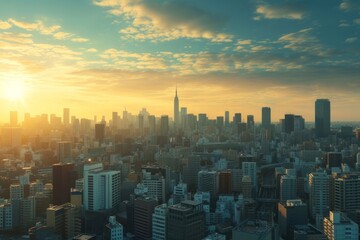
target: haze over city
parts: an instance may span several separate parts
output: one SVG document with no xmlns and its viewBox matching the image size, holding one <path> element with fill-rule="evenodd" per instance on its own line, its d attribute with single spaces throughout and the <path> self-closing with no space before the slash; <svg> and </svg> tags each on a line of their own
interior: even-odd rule
<svg viewBox="0 0 360 240">
<path fill-rule="evenodd" d="M 309 121 L 314 121 L 314 101 L 318 98 L 330 98 L 332 105 L 332 121 L 358 121 L 360 104 L 359 57 L 360 7 L 358 1 L 351 0 L 335 1 L 225 1 L 203 0 L 199 1 L 181 0 L 166 1 L 124 0 L 33 1 L 5 0 L 0 2 L 0 83 L 2 90 L 0 102 L 2 107 L 0 122 L 8 121 L 8 111 L 18 110 L 20 120 L 26 111 L 32 114 L 51 113 L 61 115 L 63 107 L 70 107 L 73 114 L 90 118 L 94 115 L 110 117 L 112 111 L 129 111 L 137 114 L 144 106 L 152 115 L 172 114 L 172 101 L 176 85 L 179 89 L 180 105 L 188 108 L 188 112 L 196 114 L 206 112 L 212 118 L 223 114 L 225 110 L 255 115 L 255 122 L 260 122 L 262 106 L 272 107 L 272 121 L 277 121 L 286 113 L 299 113 Z"/>
</svg>

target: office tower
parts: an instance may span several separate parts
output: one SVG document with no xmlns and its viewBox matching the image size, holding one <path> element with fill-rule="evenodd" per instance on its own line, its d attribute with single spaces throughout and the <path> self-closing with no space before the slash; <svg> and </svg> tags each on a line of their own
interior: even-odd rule
<svg viewBox="0 0 360 240">
<path fill-rule="evenodd" d="M 101 163 L 93 163 L 89 162 L 89 163 L 84 165 L 83 170 L 83 198 L 84 208 L 87 209 L 88 209 L 89 205 L 88 201 L 89 197 L 89 181 L 87 180 L 90 173 L 94 171 L 95 172 L 97 172 L 103 170 L 103 164 Z"/>
<path fill-rule="evenodd" d="M 84 199 L 84 203 L 86 200 L 86 210 L 96 211 L 99 210 L 105 210 L 114 209 L 119 206 L 120 202 L 120 191 L 121 175 L 119 171 L 109 171 L 101 170 L 99 171 L 93 171 L 89 172 L 86 179 L 83 180 L 88 183 L 86 183 L 88 193 L 87 194 L 87 199 Z"/>
<path fill-rule="evenodd" d="M 53 204 L 58 205 L 64 204 L 65 203 L 70 202 L 70 189 L 75 187 L 75 183 L 77 176 L 76 172 L 74 169 L 74 164 L 69 164 L 71 163 L 66 164 L 58 163 L 59 164 L 55 164 L 52 166 L 53 174 Z"/>
<path fill-rule="evenodd" d="M 238 124 L 242 122 L 242 118 L 241 120 L 242 116 L 241 113 L 235 113 L 233 117 L 233 128 L 236 129 L 237 129 Z"/>
<path fill-rule="evenodd" d="M 122 240 L 124 239 L 123 234 L 123 226 L 119 223 L 116 220 L 115 216 L 110 216 L 109 219 L 109 223 L 105 225 L 104 234 L 104 240 Z"/>
<path fill-rule="evenodd" d="M 338 211 L 347 212 L 356 211 L 354 210 L 360 209 L 360 179 L 358 174 L 352 174 L 350 175 L 345 175 L 341 177 L 335 179 L 334 184 L 334 210 Z"/>
<path fill-rule="evenodd" d="M 138 239 L 151 239 L 152 235 L 152 215 L 155 207 L 158 206 L 158 201 L 153 198 L 147 197 L 139 197 L 134 200 L 134 225 L 135 227 L 134 232 L 137 240 Z"/>
<path fill-rule="evenodd" d="M 182 203 L 171 206 L 168 207 L 167 229 L 167 240 L 184 240 L 182 239 L 191 240 L 196 240 L 204 238 L 205 228 L 205 218 L 204 213 L 202 209 L 202 204 L 192 201 L 187 201 L 183 201 Z"/>
<path fill-rule="evenodd" d="M 248 176 L 250 177 L 254 188 L 257 189 L 257 169 L 256 162 L 243 162 L 242 165 L 242 170 L 243 176 Z"/>
<path fill-rule="evenodd" d="M 271 127 L 271 111 L 270 107 L 263 107 L 262 110 L 262 128 L 265 129 L 269 130 Z"/>
<path fill-rule="evenodd" d="M 119 125 L 119 121 L 118 121 L 119 119 L 118 112 L 112 112 L 112 128 L 113 130 L 117 130 Z"/>
<path fill-rule="evenodd" d="M 308 214 L 307 205 L 304 203 L 299 199 L 293 200 L 288 200 L 284 202 L 278 203 L 278 222 L 281 236 L 286 237 L 285 239 L 294 239 L 290 237 L 293 230 L 296 225 L 307 225 L 308 223 Z"/>
<path fill-rule="evenodd" d="M 177 93 L 177 87 L 176 90 L 174 100 L 174 125 L 175 129 L 179 128 L 180 126 L 179 109 L 179 101 Z"/>
<path fill-rule="evenodd" d="M 200 129 L 205 128 L 207 125 L 207 114 L 205 113 L 202 113 L 198 114 L 198 125 Z"/>
<path fill-rule="evenodd" d="M 174 187 L 172 198 L 173 198 L 173 204 L 177 204 L 182 202 L 183 201 L 187 200 L 188 194 L 187 188 L 187 184 L 181 181 L 180 183 L 175 186 Z"/>
<path fill-rule="evenodd" d="M 23 230 L 26 230 L 34 225 L 36 221 L 36 206 L 35 197 L 31 196 L 31 197 L 24 198 L 20 200 L 20 220 L 21 226 Z"/>
<path fill-rule="evenodd" d="M 53 205 L 49 206 L 46 210 L 46 226 L 50 228 L 53 232 L 60 235 L 64 239 L 70 239 L 81 232 L 81 219 L 80 208 L 76 208 L 75 206 L 69 203 L 61 205 Z"/>
<path fill-rule="evenodd" d="M 341 168 L 342 160 L 342 154 L 339 152 L 327 152 L 326 155 L 326 168 L 330 169 L 334 167 L 336 167 Z"/>
<path fill-rule="evenodd" d="M 217 195 L 218 191 L 218 173 L 215 171 L 202 170 L 198 172 L 198 190 L 202 192 L 210 192 L 211 198 L 213 198 Z"/>
<path fill-rule="evenodd" d="M 230 115 L 229 111 L 225 111 L 225 126 L 227 129 L 230 125 L 230 120 L 229 117 L 230 119 Z"/>
<path fill-rule="evenodd" d="M 103 143 L 105 138 L 105 124 L 101 123 L 97 124 L 95 124 L 95 140 L 99 142 L 99 143 Z"/>
<path fill-rule="evenodd" d="M 224 117 L 222 116 L 217 116 L 216 121 L 217 128 L 220 130 L 222 130 L 222 129 L 224 125 Z"/>
<path fill-rule="evenodd" d="M 330 213 L 329 217 L 324 218 L 324 226 L 323 230 L 324 234 L 326 237 L 326 239 L 333 240 L 358 240 L 359 235 L 358 230 L 358 225 L 340 212 L 334 211 L 330 211 Z"/>
<path fill-rule="evenodd" d="M 300 131 L 305 129 L 305 120 L 302 116 L 298 115 L 295 115 L 294 118 L 294 130 L 296 131 Z"/>
<path fill-rule="evenodd" d="M 129 115 L 127 111 L 125 110 L 124 109 L 122 116 L 122 123 L 123 127 L 121 128 L 126 129 L 128 129 L 129 124 L 128 119 L 128 115 Z"/>
<path fill-rule="evenodd" d="M 144 128 L 144 116 L 141 114 L 138 115 L 138 119 L 139 127 L 138 125 L 140 132 L 140 134 L 143 134 Z"/>
<path fill-rule="evenodd" d="M 169 117 L 166 115 L 162 115 L 160 121 L 160 135 L 163 136 L 168 136 L 169 132 Z"/>
<path fill-rule="evenodd" d="M 57 143 L 57 157 L 59 162 L 62 163 L 69 163 L 72 161 L 71 148 L 71 142 L 66 141 L 62 141 Z"/>
<path fill-rule="evenodd" d="M 13 209 L 11 202 L 5 202 L 0 204 L 0 232 L 7 231 L 9 231 L 13 229 L 13 214 L 12 207 Z"/>
<path fill-rule="evenodd" d="M 12 127 L 16 127 L 18 124 L 18 115 L 17 111 L 10 111 L 10 126 Z"/>
<path fill-rule="evenodd" d="M 247 128 L 250 129 L 254 127 L 254 116 L 252 115 L 247 115 Z"/>
<path fill-rule="evenodd" d="M 232 175 L 230 171 L 223 171 L 219 173 L 219 194 L 232 194 Z"/>
<path fill-rule="evenodd" d="M 247 175 L 242 177 L 241 185 L 242 193 L 244 197 L 244 198 L 248 199 L 249 198 L 253 198 L 253 184 L 251 180 L 250 176 Z"/>
<path fill-rule="evenodd" d="M 315 128 L 316 136 L 319 137 L 326 137 L 330 134 L 331 114 L 330 105 L 330 101 L 327 99 L 317 99 L 315 103 Z"/>
<path fill-rule="evenodd" d="M 11 148 L 20 147 L 21 145 L 21 128 L 19 127 L 4 127 L 0 130 L 2 130 L 2 135 L 1 133 L 2 139 L 2 147 L 6 147 Z"/>
<path fill-rule="evenodd" d="M 232 191 L 237 192 L 237 193 L 241 192 L 241 188 L 242 174 L 242 170 L 240 169 L 230 169 L 231 173 L 232 184 Z"/>
<path fill-rule="evenodd" d="M 156 119 L 154 115 L 149 115 L 148 117 L 149 127 L 149 131 L 150 135 L 155 135 L 156 133 Z"/>
<path fill-rule="evenodd" d="M 296 199 L 297 198 L 296 189 L 297 180 L 295 176 L 287 175 L 282 175 L 280 181 L 280 202 L 284 202 L 288 200 Z"/>
<path fill-rule="evenodd" d="M 152 240 L 166 240 L 166 222 L 168 209 L 166 204 L 161 204 L 163 205 L 156 206 L 152 215 Z"/>
<path fill-rule="evenodd" d="M 156 174 L 151 174 L 151 172 L 147 172 L 143 169 L 142 175 L 142 179 L 141 183 L 146 187 L 148 191 L 147 190 L 148 195 L 155 198 L 159 200 L 160 204 L 161 203 L 165 202 L 165 194 L 166 190 L 165 179 L 162 175 Z"/>
<path fill-rule="evenodd" d="M 289 134 L 294 131 L 295 117 L 293 114 L 285 114 L 285 133 L 288 133 Z"/>
<path fill-rule="evenodd" d="M 329 190 L 330 176 L 328 175 L 324 172 L 314 172 L 309 174 L 309 186 L 310 190 L 309 199 L 310 214 L 313 219 L 315 219 L 317 214 L 318 215 L 323 217 L 328 215 L 329 210 Z"/>
<path fill-rule="evenodd" d="M 196 130 L 197 126 L 197 119 L 196 115 L 192 114 L 188 114 L 187 117 L 187 130 L 192 131 Z"/>
<path fill-rule="evenodd" d="M 181 127 L 184 131 L 187 127 L 187 108 L 185 107 L 181 107 L 180 117 Z"/>
<path fill-rule="evenodd" d="M 65 127 L 66 125 L 66 127 L 70 125 L 70 109 L 68 108 L 64 108 L 63 111 L 63 123 Z"/>
</svg>

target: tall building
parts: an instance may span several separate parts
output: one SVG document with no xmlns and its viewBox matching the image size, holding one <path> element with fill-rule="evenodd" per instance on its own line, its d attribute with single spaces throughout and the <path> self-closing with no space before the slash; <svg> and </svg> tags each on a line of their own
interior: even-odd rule
<svg viewBox="0 0 360 240">
<path fill-rule="evenodd" d="M 10 111 L 10 126 L 12 127 L 16 127 L 18 124 L 18 115 L 17 111 Z"/>
<path fill-rule="evenodd" d="M 52 166 L 53 174 L 53 204 L 58 205 L 64 204 L 65 203 L 70 202 L 70 189 L 75 187 L 75 182 L 77 177 L 77 173 L 74 169 L 74 164 L 69 164 L 71 163 L 66 164 L 58 163 L 60 164 L 55 164 Z"/>
<path fill-rule="evenodd" d="M 294 131 L 295 121 L 295 116 L 292 114 L 285 114 L 285 133 L 288 133 L 289 134 Z"/>
<path fill-rule="evenodd" d="M 0 205 L 0 232 L 4 231 L 8 231 L 13 229 L 14 225 L 13 224 L 13 216 L 12 205 L 10 202 L 6 202 L 1 204 Z"/>
<path fill-rule="evenodd" d="M 330 134 L 331 114 L 330 105 L 330 101 L 327 99 L 317 99 L 315 103 L 315 130 L 317 137 L 326 137 Z"/>
<path fill-rule="evenodd" d="M 180 116 L 181 127 L 184 131 L 187 127 L 187 107 L 181 107 Z"/>
<path fill-rule="evenodd" d="M 215 171 L 211 171 L 203 170 L 198 172 L 198 190 L 202 192 L 210 192 L 211 197 L 213 198 L 217 195 L 218 191 L 218 173 Z"/>
<path fill-rule="evenodd" d="M 87 178 L 83 180 L 88 183 L 86 184 L 87 188 L 87 199 L 84 199 L 84 203 L 86 201 L 87 210 L 95 211 L 100 210 L 105 210 L 114 209 L 119 206 L 120 202 L 120 190 L 121 176 L 120 171 L 109 171 L 101 170 L 99 171 L 92 171 L 88 173 Z"/>
<path fill-rule="evenodd" d="M 351 175 L 345 175 L 342 177 L 336 178 L 334 182 L 334 209 L 337 211 L 348 212 L 355 211 L 360 208 L 360 180 L 359 175 L 355 174 Z"/>
<path fill-rule="evenodd" d="M 177 93 L 177 87 L 176 90 L 174 100 L 174 123 L 175 129 L 179 128 L 180 126 L 179 109 L 179 101 Z"/>
<path fill-rule="evenodd" d="M 207 125 L 207 114 L 205 113 L 199 113 L 198 116 L 198 125 L 200 129 L 205 128 Z"/>
<path fill-rule="evenodd" d="M 104 234 L 104 240 L 122 240 L 124 239 L 123 234 L 123 226 L 119 223 L 116 220 L 115 216 L 110 216 L 109 219 L 109 223 L 105 225 Z"/>
<path fill-rule="evenodd" d="M 98 143 L 103 143 L 105 139 L 105 124 L 101 123 L 97 124 L 95 124 L 95 140 L 98 141 L 100 142 Z"/>
<path fill-rule="evenodd" d="M 232 175 L 230 171 L 223 171 L 219 173 L 219 194 L 231 194 L 232 192 Z"/>
<path fill-rule="evenodd" d="M 227 129 L 230 125 L 230 120 L 229 117 L 230 119 L 230 115 L 229 111 L 225 111 L 225 126 Z"/>
<path fill-rule="evenodd" d="M 158 199 L 159 200 L 161 204 L 162 203 L 166 201 L 165 196 L 166 190 L 166 186 L 165 179 L 162 175 L 158 174 L 151 174 L 151 172 L 147 172 L 143 169 L 142 178 L 142 184 L 146 187 L 148 191 L 148 195 Z"/>
<path fill-rule="evenodd" d="M 242 165 L 242 170 L 243 176 L 249 176 L 251 178 L 251 182 L 252 182 L 254 188 L 257 189 L 257 169 L 256 162 L 243 162 Z"/>
<path fill-rule="evenodd" d="M 166 240 L 166 221 L 167 217 L 168 209 L 166 204 L 163 204 L 156 207 L 155 206 L 154 212 L 152 215 L 152 240 Z"/>
<path fill-rule="evenodd" d="M 118 121 L 119 119 L 118 112 L 112 112 L 112 128 L 113 130 L 117 130 L 119 125 L 119 121 Z"/>
<path fill-rule="evenodd" d="M 262 110 L 262 127 L 265 129 L 269 130 L 271 126 L 271 111 L 270 107 L 263 107 Z"/>
<path fill-rule="evenodd" d="M 192 201 L 183 201 L 182 203 L 171 206 L 168 207 L 168 214 L 166 231 L 167 235 L 166 240 L 182 240 L 184 239 L 189 240 L 195 240 L 202 239 L 205 234 L 205 218 L 201 203 L 199 203 Z"/>
<path fill-rule="evenodd" d="M 358 240 L 359 235 L 358 230 L 358 224 L 357 224 L 345 216 L 340 212 L 332 211 L 330 211 L 330 213 L 329 217 L 324 218 L 324 226 L 323 230 L 324 234 L 328 240 Z"/>
<path fill-rule="evenodd" d="M 309 174 L 309 185 L 310 189 L 309 200 L 310 213 L 312 218 L 315 219 L 318 214 L 321 218 L 328 215 L 330 202 L 329 201 L 329 192 L 330 176 L 328 175 L 324 172 L 314 172 Z"/>
<path fill-rule="evenodd" d="M 247 128 L 250 129 L 254 127 L 254 116 L 252 115 L 247 115 Z"/>
<path fill-rule="evenodd" d="M 295 176 L 286 175 L 282 175 L 280 181 L 280 202 L 284 202 L 288 200 L 296 199 L 297 198 L 296 189 L 297 191 L 296 185 L 297 187 L 297 180 Z"/>
<path fill-rule="evenodd" d="M 71 142 L 67 141 L 57 142 L 57 153 L 58 161 L 61 163 L 70 163 L 72 159 L 71 158 Z"/>
<path fill-rule="evenodd" d="M 308 214 L 307 205 L 300 200 L 301 199 L 297 199 L 295 200 L 289 200 L 278 204 L 278 222 L 281 236 L 285 237 L 288 237 L 284 239 L 294 239 L 290 237 L 293 230 L 296 225 L 307 225 L 308 223 Z"/>
<path fill-rule="evenodd" d="M 237 129 L 238 124 L 242 122 L 242 117 L 241 113 L 235 113 L 233 117 L 233 125 L 234 129 Z"/>
<path fill-rule="evenodd" d="M 134 232 L 137 240 L 138 239 L 144 240 L 147 239 L 151 239 L 152 235 L 152 215 L 156 206 L 158 206 L 158 201 L 153 198 L 147 197 L 139 197 L 141 198 L 136 198 L 134 201 L 134 224 L 135 228 Z"/>
<path fill-rule="evenodd" d="M 169 132 L 169 117 L 166 115 L 162 115 L 160 121 L 160 135 L 163 136 L 168 136 Z"/>
<path fill-rule="evenodd" d="M 87 180 L 90 173 L 94 171 L 95 172 L 97 172 L 103 170 L 103 164 L 101 163 L 93 163 L 89 162 L 89 163 L 84 165 L 83 170 L 83 179 L 84 177 L 83 184 L 83 200 L 84 208 L 87 209 L 88 209 L 89 205 L 88 207 L 89 189 L 89 181 Z"/>
<path fill-rule="evenodd" d="M 69 126 L 70 124 L 70 109 L 68 108 L 64 108 L 63 111 L 63 122 L 64 126 Z"/>
<path fill-rule="evenodd" d="M 156 134 L 156 119 L 154 115 L 149 115 L 148 118 L 149 128 L 149 132 L 151 136 L 152 134 L 152 136 Z"/>
</svg>

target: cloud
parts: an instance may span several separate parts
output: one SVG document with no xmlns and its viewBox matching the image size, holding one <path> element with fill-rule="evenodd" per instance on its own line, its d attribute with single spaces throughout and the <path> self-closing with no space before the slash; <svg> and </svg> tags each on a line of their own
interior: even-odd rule
<svg viewBox="0 0 360 240">
<path fill-rule="evenodd" d="M 0 29 L 5 30 L 11 28 L 12 26 L 9 22 L 3 21 L 0 20 Z"/>
<path fill-rule="evenodd" d="M 360 2 L 357 0 L 343 0 L 340 5 L 339 8 L 343 11 L 356 11 L 360 10 Z"/>
<path fill-rule="evenodd" d="M 71 41 L 81 43 L 87 42 L 90 40 L 86 38 L 72 38 Z"/>
<path fill-rule="evenodd" d="M 246 40 L 239 40 L 237 41 L 237 45 L 248 45 L 252 43 L 252 41 L 248 39 Z"/>
<path fill-rule="evenodd" d="M 307 12 L 307 7 L 305 3 L 301 2 L 286 2 L 288 3 L 273 5 L 260 5 L 256 8 L 256 12 L 257 16 L 256 15 L 255 20 L 259 20 L 263 18 L 266 19 L 285 19 L 300 20 L 304 18 Z"/>
<path fill-rule="evenodd" d="M 112 8 L 110 13 L 118 16 L 122 16 L 133 25 L 127 28 L 121 29 L 122 37 L 126 39 L 144 40 L 149 39 L 153 41 L 168 41 L 180 38 L 206 39 L 215 42 L 231 42 L 232 35 L 220 32 L 225 23 L 225 19 L 197 7 L 183 3 L 172 1 L 161 3 L 157 1 L 135 0 L 98 0 L 93 3 L 99 6 Z"/>
<path fill-rule="evenodd" d="M 20 43 L 29 44 L 33 43 L 32 38 L 31 40 L 32 35 L 30 34 L 13 33 L 9 32 L 3 32 L 5 33 L 0 33 L 0 40 L 4 40 L 8 42 Z"/>
<path fill-rule="evenodd" d="M 360 25 L 360 18 L 355 19 L 353 20 L 354 24 Z"/>
<path fill-rule="evenodd" d="M 53 37 L 58 40 L 63 40 L 68 38 L 72 36 L 72 34 L 64 32 L 58 32 L 54 34 Z"/>
<path fill-rule="evenodd" d="M 329 55 L 329 51 L 322 46 L 317 38 L 312 35 L 311 33 L 313 29 L 311 28 L 306 28 L 308 29 L 303 29 L 297 32 L 286 34 L 280 37 L 278 40 L 279 43 L 284 44 L 284 48 L 290 49 L 296 52 L 301 52 L 306 53 L 310 55 L 322 57 Z"/>
<path fill-rule="evenodd" d="M 356 37 L 352 37 L 348 38 L 344 41 L 347 43 L 353 43 L 357 41 L 359 39 Z"/>
<path fill-rule="evenodd" d="M 98 50 L 94 48 L 90 48 L 85 51 L 89 52 L 94 53 L 98 52 Z"/>
</svg>

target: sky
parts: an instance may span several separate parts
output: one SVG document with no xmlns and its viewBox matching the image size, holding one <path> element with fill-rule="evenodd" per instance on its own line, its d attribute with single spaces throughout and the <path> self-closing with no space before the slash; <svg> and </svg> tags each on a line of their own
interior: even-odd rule
<svg viewBox="0 0 360 240">
<path fill-rule="evenodd" d="M 177 85 L 180 107 L 187 107 L 189 113 L 197 114 L 205 112 L 212 118 L 223 115 L 227 109 L 231 115 L 236 112 L 255 115 L 255 120 L 260 121 L 262 106 L 269 106 L 272 110 L 272 119 L 275 123 L 287 113 L 303 115 L 307 121 L 314 121 L 314 103 L 317 98 L 327 98 L 331 100 L 332 119 L 336 121 L 360 121 L 360 0 L 279 1 L 241 0 L 64 0 L 0 0 L 0 107 L 0 121 L 7 122 L 10 110 L 17 110 L 21 117 L 27 111 L 34 115 L 44 113 L 54 113 L 61 116 L 63 107 L 70 107 L 70 113 L 79 117 L 110 116 L 113 111 L 121 112 L 126 109 L 136 115 L 144 106 L 151 113 L 156 115 L 167 114 L 172 117 L 174 92 Z"/>
</svg>

